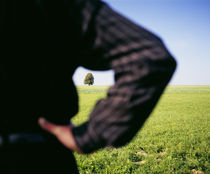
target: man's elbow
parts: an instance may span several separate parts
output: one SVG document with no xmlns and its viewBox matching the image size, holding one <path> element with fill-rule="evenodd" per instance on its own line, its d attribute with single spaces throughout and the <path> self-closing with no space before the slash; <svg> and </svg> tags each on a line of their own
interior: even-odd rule
<svg viewBox="0 0 210 174">
<path fill-rule="evenodd" d="M 155 50 L 153 53 L 152 60 L 154 67 L 154 71 L 151 72 L 155 73 L 157 76 L 158 74 L 164 78 L 165 77 L 167 81 L 169 81 L 174 73 L 176 69 L 177 65 L 177 63 L 174 57 L 168 50 L 162 41 L 160 39 L 160 43 L 155 46 L 157 47 L 153 49 Z M 152 65 L 151 67 L 153 67 Z"/>
<path fill-rule="evenodd" d="M 177 63 L 174 57 L 169 54 L 168 55 L 165 59 L 165 68 L 167 71 L 166 70 L 167 74 L 167 75 L 169 79 L 170 80 L 176 69 L 177 65 Z"/>
</svg>

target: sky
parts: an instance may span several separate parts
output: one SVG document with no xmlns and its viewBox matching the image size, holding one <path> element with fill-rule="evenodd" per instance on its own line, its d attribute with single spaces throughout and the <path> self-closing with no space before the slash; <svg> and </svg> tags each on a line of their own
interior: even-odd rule
<svg viewBox="0 0 210 174">
<path fill-rule="evenodd" d="M 159 36 L 164 42 L 167 47 L 177 61 L 178 65 L 175 73 L 169 84 L 172 85 L 210 85 L 210 0 L 103 0 L 107 3 L 114 9 L 137 24 L 140 25 Z M 95 81 L 94 85 L 110 85 L 114 84 L 114 73 L 112 70 L 103 72 L 93 71 L 79 67 L 74 74 L 73 78 L 76 85 L 82 85 L 86 74 L 90 72 L 94 75 Z"/>
</svg>

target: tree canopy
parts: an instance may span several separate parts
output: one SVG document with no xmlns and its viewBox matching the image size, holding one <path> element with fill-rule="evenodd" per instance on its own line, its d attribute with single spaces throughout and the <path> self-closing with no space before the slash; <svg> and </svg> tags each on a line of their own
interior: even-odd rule
<svg viewBox="0 0 210 174">
<path fill-rule="evenodd" d="M 94 77 L 92 73 L 88 73 L 85 77 L 84 82 L 84 84 L 93 85 L 94 83 Z"/>
</svg>

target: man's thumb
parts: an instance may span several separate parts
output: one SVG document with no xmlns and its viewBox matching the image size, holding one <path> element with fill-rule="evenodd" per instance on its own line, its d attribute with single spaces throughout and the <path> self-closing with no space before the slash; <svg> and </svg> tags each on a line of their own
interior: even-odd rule
<svg viewBox="0 0 210 174">
<path fill-rule="evenodd" d="M 58 134 L 60 129 L 58 128 L 60 127 L 46 120 L 45 118 L 41 117 L 38 119 L 38 124 L 45 130 L 55 135 L 57 135 Z"/>
</svg>

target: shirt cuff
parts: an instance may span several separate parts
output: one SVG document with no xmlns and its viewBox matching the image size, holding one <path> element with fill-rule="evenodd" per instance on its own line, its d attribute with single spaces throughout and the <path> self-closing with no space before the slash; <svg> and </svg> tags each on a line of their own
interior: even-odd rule
<svg viewBox="0 0 210 174">
<path fill-rule="evenodd" d="M 90 129 L 88 126 L 89 126 L 89 122 L 86 122 L 77 127 L 73 127 L 72 132 L 73 135 L 75 139 L 76 143 L 83 153 L 88 154 L 93 152 L 101 148 L 105 147 L 105 145 L 104 141 L 100 140 L 99 140 L 98 136 L 95 132 L 95 131 Z"/>
</svg>

